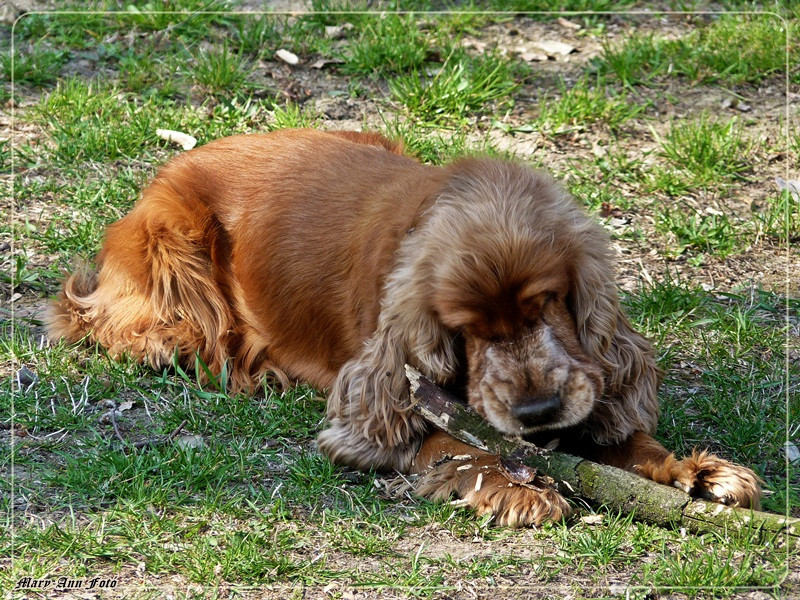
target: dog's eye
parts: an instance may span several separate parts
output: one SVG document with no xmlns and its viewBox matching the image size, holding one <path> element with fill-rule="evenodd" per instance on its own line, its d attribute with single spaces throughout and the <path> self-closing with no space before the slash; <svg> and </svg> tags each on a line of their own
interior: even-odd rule
<svg viewBox="0 0 800 600">
<path fill-rule="evenodd" d="M 520 302 L 521 307 L 528 317 L 533 318 L 538 317 L 544 307 L 552 301 L 556 296 L 554 292 L 544 292 L 523 298 Z"/>
</svg>

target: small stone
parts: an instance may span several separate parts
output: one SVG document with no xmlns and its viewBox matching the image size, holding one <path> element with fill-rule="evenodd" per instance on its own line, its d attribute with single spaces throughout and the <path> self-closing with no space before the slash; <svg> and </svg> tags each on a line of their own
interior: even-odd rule
<svg viewBox="0 0 800 600">
<path fill-rule="evenodd" d="M 16 372 L 16 378 L 19 385 L 26 388 L 36 384 L 39 382 L 39 378 L 35 373 L 25 366 L 23 366 Z"/>
<path fill-rule="evenodd" d="M 291 52 L 284 49 L 280 49 L 275 52 L 276 57 L 290 65 L 296 65 L 300 62 L 298 56 Z"/>
<path fill-rule="evenodd" d="M 204 441 L 201 435 L 196 435 L 186 434 L 177 436 L 174 441 L 175 445 L 185 449 L 191 448 L 194 449 L 199 449 L 205 446 Z"/>
<path fill-rule="evenodd" d="M 562 42 L 551 40 L 544 40 L 542 41 L 534 42 L 533 45 L 537 47 L 548 55 L 553 57 L 562 56 L 566 56 L 575 51 L 574 47 L 568 44 Z"/>
</svg>

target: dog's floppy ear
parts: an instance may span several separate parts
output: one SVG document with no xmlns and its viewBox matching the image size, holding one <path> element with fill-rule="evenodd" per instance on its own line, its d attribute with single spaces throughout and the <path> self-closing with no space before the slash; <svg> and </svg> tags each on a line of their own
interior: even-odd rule
<svg viewBox="0 0 800 600">
<path fill-rule="evenodd" d="M 395 328 L 390 327 L 379 331 L 366 343 L 361 355 L 347 363 L 340 369 L 337 379 L 328 395 L 327 408 L 329 427 L 318 436 L 318 447 L 335 462 L 363 469 L 375 468 L 381 470 L 396 469 L 404 472 L 409 468 L 426 428 L 423 418 L 410 411 L 409 389 L 404 367 L 408 359 L 404 344 Z"/>
<path fill-rule="evenodd" d="M 600 364 L 604 372 L 604 399 L 596 404 L 589 421 L 590 432 L 596 442 L 606 444 L 622 441 L 635 431 L 654 432 L 658 416 L 657 388 L 659 384 L 660 372 L 656 365 L 653 349 L 647 340 L 632 328 L 621 308 L 605 240 L 598 239 L 584 247 L 585 252 L 576 263 L 571 302 L 581 343 L 590 356 Z"/>
<path fill-rule="evenodd" d="M 343 366 L 328 396 L 328 419 L 330 427 L 321 433 L 318 439 L 319 447 L 336 462 L 364 468 L 408 470 L 426 430 L 425 420 L 410 411 L 409 386 L 404 367 L 407 362 L 420 369 L 424 374 L 440 384 L 452 377 L 458 362 L 453 337 L 443 328 L 427 305 L 425 289 L 429 278 L 416 276 L 422 269 L 399 268 L 390 276 L 376 333 L 366 343 L 360 355 Z"/>
</svg>

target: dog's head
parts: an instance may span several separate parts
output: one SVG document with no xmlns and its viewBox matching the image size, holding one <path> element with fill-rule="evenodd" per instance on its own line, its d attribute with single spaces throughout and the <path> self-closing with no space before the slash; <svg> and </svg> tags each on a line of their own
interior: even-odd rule
<svg viewBox="0 0 800 600">
<path fill-rule="evenodd" d="M 488 421 L 502 432 L 519 435 L 575 425 L 585 419 L 603 394 L 604 385 L 601 366 L 586 353 L 579 340 L 574 317 L 569 307 L 571 270 L 563 257 L 542 257 L 540 250 L 538 255 L 544 259 L 540 269 L 533 269 L 520 281 L 503 272 L 505 268 L 492 260 L 486 263 L 473 254 L 470 272 L 436 289 L 435 306 L 442 321 L 447 327 L 460 332 L 466 347 L 469 403 Z"/>
<path fill-rule="evenodd" d="M 522 166 L 500 162 L 474 160 L 458 164 L 445 192 L 437 200 L 428 229 L 449 236 L 449 249 L 439 251 L 431 266 L 430 295 L 432 307 L 439 321 L 450 330 L 459 333 L 466 346 L 469 403 L 499 431 L 517 435 L 568 427 L 590 420 L 592 433 L 598 441 L 618 440 L 637 429 L 653 430 L 657 412 L 655 392 L 657 372 L 648 342 L 630 328 L 619 307 L 607 237 L 600 226 L 592 222 L 566 193 L 546 176 Z"/>
<path fill-rule="evenodd" d="M 382 440 L 385 450 L 405 455 L 380 464 L 407 466 L 413 454 L 409 441 L 426 429 L 423 420 L 408 410 L 408 385 L 402 364 L 409 362 L 440 384 L 455 380 L 466 371 L 469 403 L 502 433 L 523 434 L 583 424 L 597 443 L 620 442 L 636 431 L 652 432 L 656 427 L 658 374 L 650 344 L 630 327 L 619 306 L 607 236 L 551 178 L 518 164 L 486 159 L 468 159 L 437 172 L 444 182 L 435 194 L 427 198 L 417 224 L 404 239 L 386 283 L 377 330 L 360 355 L 342 368 L 328 401 L 329 418 L 347 424 L 362 437 Z M 352 454 L 344 462 L 375 465 L 377 457 Z M 460 341 L 465 342 L 466 365 L 460 361 Z"/>
</svg>

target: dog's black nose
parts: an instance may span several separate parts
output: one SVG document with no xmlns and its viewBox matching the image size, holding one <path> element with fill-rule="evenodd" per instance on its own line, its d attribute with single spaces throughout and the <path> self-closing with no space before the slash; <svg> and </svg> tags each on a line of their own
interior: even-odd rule
<svg viewBox="0 0 800 600">
<path fill-rule="evenodd" d="M 546 422 L 558 411 L 561 405 L 561 401 L 559 396 L 526 398 L 521 404 L 512 408 L 512 414 L 522 422 L 526 426 L 532 426 Z"/>
</svg>

